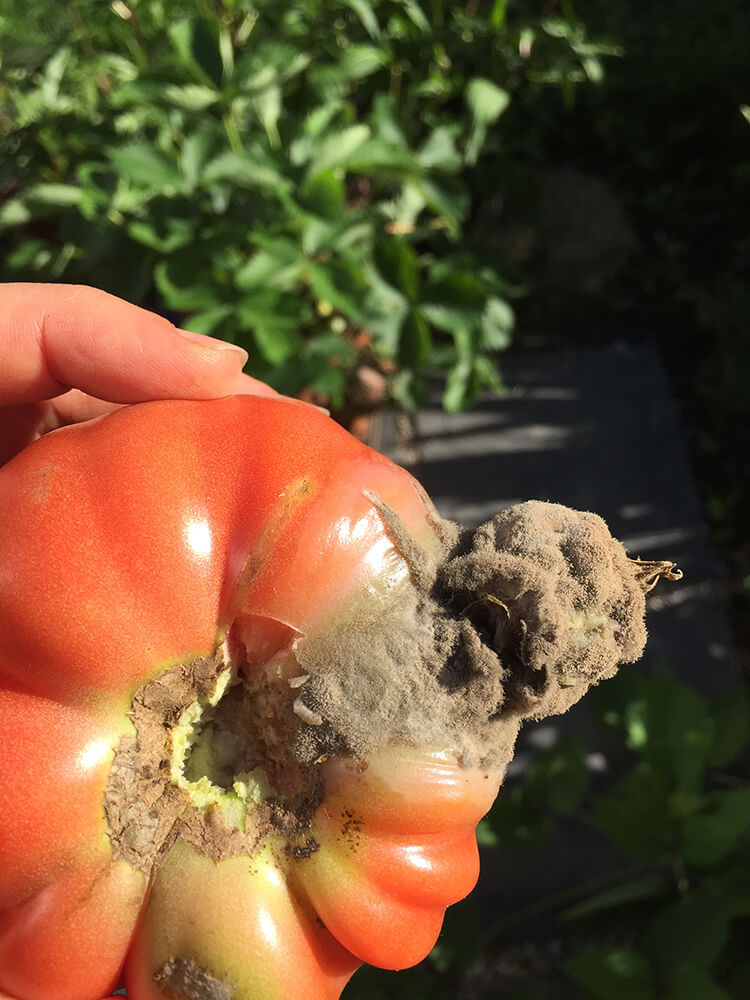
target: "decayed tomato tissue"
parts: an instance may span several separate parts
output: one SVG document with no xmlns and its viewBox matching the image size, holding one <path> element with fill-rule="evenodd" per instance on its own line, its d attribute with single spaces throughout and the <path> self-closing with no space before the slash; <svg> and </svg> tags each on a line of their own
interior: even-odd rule
<svg viewBox="0 0 750 1000">
<path fill-rule="evenodd" d="M 630 560 L 599 517 L 540 502 L 521 503 L 472 532 L 441 520 L 416 480 L 317 413 L 290 401 L 244 397 L 214 401 L 146 403 L 46 436 L 0 470 L 0 789 L 0 995 L 15 1000 L 97 1000 L 124 982 L 131 1000 L 336 1000 L 361 962 L 397 970 L 420 961 L 435 944 L 446 907 L 472 890 L 479 872 L 474 827 L 494 801 L 522 721 L 565 711 L 594 683 L 639 657 L 645 641 L 645 594 L 661 576 L 678 577 L 671 564 Z"/>
</svg>

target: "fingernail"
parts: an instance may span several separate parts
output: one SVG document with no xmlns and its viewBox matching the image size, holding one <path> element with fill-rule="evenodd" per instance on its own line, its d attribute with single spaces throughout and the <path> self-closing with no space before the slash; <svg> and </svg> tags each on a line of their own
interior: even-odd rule
<svg viewBox="0 0 750 1000">
<path fill-rule="evenodd" d="M 249 356 L 247 351 L 239 346 L 204 335 L 180 329 L 178 332 L 182 337 L 191 342 L 212 350 L 231 352 L 241 358 L 243 366 L 247 361 Z"/>
</svg>

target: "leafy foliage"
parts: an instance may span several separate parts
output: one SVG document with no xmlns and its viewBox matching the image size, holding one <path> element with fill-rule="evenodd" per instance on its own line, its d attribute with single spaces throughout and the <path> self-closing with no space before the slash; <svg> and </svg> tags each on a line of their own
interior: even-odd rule
<svg viewBox="0 0 750 1000">
<path fill-rule="evenodd" d="M 341 406 L 356 366 L 365 360 L 392 377 L 392 391 L 400 403 L 414 407 L 424 395 L 424 374 L 447 371 L 446 407 L 463 408 L 485 387 L 499 388 L 495 354 L 507 345 L 513 325 L 509 287 L 489 264 L 460 253 L 460 238 L 472 207 L 468 176 L 494 136 L 513 94 L 558 67 L 560 86 L 579 74 L 584 56 L 580 28 L 575 37 L 521 9 L 510 23 L 504 0 L 487 5 L 415 0 L 299 0 L 292 4 L 243 0 L 145 0 L 141 3 L 33 0 L 23 8 L 4 0 L 0 22 L 4 84 L 0 98 L 0 228 L 8 245 L 1 274 L 7 279 L 83 281 L 168 311 L 189 328 L 242 343 L 250 351 L 252 371 L 289 393 L 305 390 Z M 548 43 L 532 55 L 518 44 L 530 32 L 543 34 Z"/>
</svg>

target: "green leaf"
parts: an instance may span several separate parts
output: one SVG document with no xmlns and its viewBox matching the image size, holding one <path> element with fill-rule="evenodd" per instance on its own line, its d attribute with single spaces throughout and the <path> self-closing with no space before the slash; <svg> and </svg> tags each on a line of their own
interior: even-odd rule
<svg viewBox="0 0 750 1000">
<path fill-rule="evenodd" d="M 302 235 L 302 247 L 305 254 L 313 256 L 323 251 L 339 252 L 349 248 L 367 248 L 372 240 L 373 223 L 365 218 L 360 218 L 355 212 L 348 212 L 332 222 L 325 221 L 319 218 L 313 218 L 305 225 Z"/>
<path fill-rule="evenodd" d="M 417 154 L 417 158 L 421 167 L 427 170 L 435 169 L 451 173 L 457 173 L 462 168 L 462 159 L 456 147 L 453 127 L 445 125 L 434 129 Z"/>
<path fill-rule="evenodd" d="M 201 177 L 202 170 L 212 152 L 216 142 L 215 132 L 211 128 L 201 127 L 187 135 L 183 144 L 180 154 L 180 168 L 186 182 L 191 189 L 196 187 Z"/>
<path fill-rule="evenodd" d="M 574 737 L 562 738 L 556 746 L 537 755 L 531 763 L 526 774 L 526 782 L 530 792 L 535 795 L 544 806 L 564 815 L 570 815 L 578 808 L 589 786 L 590 776 L 585 761 L 583 748 L 579 740 Z"/>
<path fill-rule="evenodd" d="M 482 315 L 479 309 L 471 307 L 452 306 L 448 304 L 428 302 L 421 305 L 423 313 L 433 326 L 445 332 L 452 333 L 458 329 L 463 329 L 470 332 L 478 327 Z"/>
<path fill-rule="evenodd" d="M 496 830 L 491 825 L 485 816 L 479 823 L 476 829 L 476 838 L 477 842 L 480 847 L 497 848 L 501 846 L 500 839 Z"/>
<path fill-rule="evenodd" d="M 641 752 L 675 789 L 682 794 L 695 792 L 700 786 L 713 738 L 714 725 L 707 703 L 691 689 L 665 674 L 660 674 L 651 679 L 647 688 L 643 725 L 645 729 L 645 743 Z"/>
<path fill-rule="evenodd" d="M 18 197 L 9 200 L 0 206 L 0 230 L 8 229 L 18 226 L 22 226 L 33 218 L 33 213 L 23 198 Z"/>
<path fill-rule="evenodd" d="M 110 105 L 115 108 L 123 108 L 131 105 L 135 106 L 161 103 L 164 99 L 165 91 L 169 85 L 157 80 L 151 80 L 143 78 L 128 80 L 114 89 L 109 99 Z"/>
<path fill-rule="evenodd" d="M 288 182 L 274 167 L 260 162 L 249 153 L 236 153 L 227 151 L 219 155 L 209 162 L 204 169 L 202 179 L 204 183 L 209 184 L 219 181 L 228 181 L 241 187 L 279 190 L 288 186 Z"/>
<path fill-rule="evenodd" d="M 679 966 L 670 977 L 669 984 L 669 991 L 665 1000 L 730 1000 L 730 995 L 722 989 L 708 973 L 692 964 L 686 963 Z"/>
<path fill-rule="evenodd" d="M 193 332 L 208 335 L 213 335 L 226 319 L 233 314 L 232 306 L 225 304 L 218 304 L 207 309 L 192 313 L 183 323 L 183 328 Z"/>
<path fill-rule="evenodd" d="M 417 163 L 415 157 L 408 149 L 376 137 L 361 143 L 353 150 L 339 161 L 350 170 L 366 174 L 386 174 L 391 173 L 400 176 L 414 173 Z"/>
<path fill-rule="evenodd" d="M 467 86 L 465 97 L 472 116 L 472 126 L 465 148 L 465 160 L 470 165 L 476 162 L 485 140 L 488 127 L 495 122 L 507 107 L 510 101 L 510 94 L 489 80 L 482 78 L 473 78 Z"/>
<path fill-rule="evenodd" d="M 381 33 L 376 14 L 371 3 L 367 0 L 340 0 L 344 5 L 348 7 L 356 13 L 365 29 L 372 38 L 377 41 L 381 38 Z"/>
<path fill-rule="evenodd" d="M 344 212 L 346 195 L 344 183 L 333 171 L 323 171 L 308 180 L 301 188 L 299 194 L 299 202 L 306 211 L 325 219 L 334 220 L 340 217 Z"/>
<path fill-rule="evenodd" d="M 215 307 L 220 296 L 214 285 L 205 279 L 205 268 L 200 260 L 192 256 L 174 255 L 168 259 L 159 262 L 154 269 L 154 279 L 167 307 L 181 312 L 196 311 Z"/>
<path fill-rule="evenodd" d="M 243 291 L 269 288 L 288 291 L 295 287 L 309 263 L 301 253 L 298 246 L 290 241 L 280 239 L 270 241 L 253 255 L 234 275 L 234 281 L 237 288 Z"/>
<path fill-rule="evenodd" d="M 38 183 L 28 188 L 25 194 L 27 201 L 54 207 L 69 207 L 79 204 L 82 196 L 82 191 L 80 186 L 60 183 Z"/>
<path fill-rule="evenodd" d="M 432 344 L 428 322 L 417 308 L 412 308 L 407 314 L 402 325 L 399 337 L 397 358 L 401 368 L 418 370 L 429 358 Z"/>
<path fill-rule="evenodd" d="M 634 950 L 626 948 L 610 948 L 585 952 L 568 960 L 564 965 L 565 971 L 587 992 L 587 996 L 599 1000 L 653 1000 L 655 993 L 652 974 L 648 963 L 644 956 Z"/>
<path fill-rule="evenodd" d="M 37 271 L 41 270 L 49 264 L 52 258 L 53 250 L 53 245 L 39 239 L 28 239 L 22 241 L 13 251 L 6 256 L 6 262 L 11 271 L 26 271 L 30 270 Z"/>
<path fill-rule="evenodd" d="M 504 788 L 488 815 L 482 822 L 487 827 L 483 835 L 488 846 L 496 846 L 506 850 L 526 850 L 537 848 L 549 837 L 553 829 L 551 818 L 547 812 L 541 813 L 528 795 L 524 785 L 518 784 Z M 494 835 L 495 843 L 490 842 Z"/>
<path fill-rule="evenodd" d="M 419 259 L 415 251 L 402 237 L 383 237 L 377 241 L 374 250 L 374 260 L 380 274 L 389 284 L 404 294 L 409 301 L 414 302 L 418 300 L 420 292 L 420 270 Z"/>
<path fill-rule="evenodd" d="M 401 370 L 390 381 L 391 394 L 396 403 L 404 409 L 411 412 L 416 411 L 426 404 L 429 396 L 428 386 L 424 379 L 412 370 Z M 478 836 L 482 835 L 478 827 Z M 479 843 L 487 843 L 480 840 Z"/>
<path fill-rule="evenodd" d="M 744 687 L 738 689 L 724 696 L 711 707 L 715 725 L 713 737 L 708 757 L 709 764 L 715 767 L 722 768 L 732 763 L 740 754 L 750 740 L 750 700 Z"/>
<path fill-rule="evenodd" d="M 338 114 L 342 107 L 342 101 L 330 100 L 316 108 L 307 115 L 303 123 L 303 130 L 304 134 L 313 137 L 321 137 L 328 128 L 332 121 Z"/>
<path fill-rule="evenodd" d="M 688 894 L 672 906 L 657 913 L 647 930 L 644 940 L 644 945 L 655 966 L 668 972 L 680 966 L 688 955 L 693 965 L 708 970 L 720 954 L 727 941 L 732 910 L 731 900 L 709 885 Z"/>
<path fill-rule="evenodd" d="M 503 350 L 508 347 L 511 341 L 511 335 L 515 321 L 514 313 L 508 303 L 499 298 L 492 296 L 487 300 L 487 304 L 481 318 L 481 329 L 480 346 L 487 350 Z"/>
<path fill-rule="evenodd" d="M 311 290 L 317 301 L 319 307 L 329 307 L 342 313 L 351 319 L 356 320 L 361 316 L 363 302 L 368 290 L 368 285 L 360 269 L 353 264 L 339 258 L 333 258 L 323 263 L 317 264 L 311 267 L 308 275 Z"/>
<path fill-rule="evenodd" d="M 616 847 L 636 860 L 651 863 L 660 861 L 665 853 L 676 848 L 677 835 L 668 802 L 669 786 L 664 775 L 655 771 L 647 762 L 643 762 L 613 786 L 610 795 L 595 800 L 595 810 L 598 823 Z"/>
<path fill-rule="evenodd" d="M 475 122 L 484 126 L 494 123 L 506 109 L 510 102 L 510 94 L 488 79 L 477 77 L 469 81 L 466 90 L 466 101 Z"/>
<path fill-rule="evenodd" d="M 450 235 L 455 236 L 460 230 L 460 223 L 466 216 L 469 206 L 469 197 L 465 187 L 458 178 L 446 176 L 431 176 L 423 175 L 414 179 L 413 183 L 423 197 L 425 202 L 441 219 Z"/>
<path fill-rule="evenodd" d="M 187 85 L 169 85 L 164 88 L 164 97 L 167 102 L 186 110 L 195 111 L 204 110 L 217 102 L 220 96 L 218 92 L 209 87 L 197 84 Z"/>
<path fill-rule="evenodd" d="M 182 19 L 169 26 L 168 33 L 180 61 L 201 83 L 218 89 L 222 86 L 224 71 L 217 37 L 213 30 L 213 24 L 203 19 Z"/>
<path fill-rule="evenodd" d="M 483 927 L 477 908 L 472 899 L 468 899 L 448 908 L 440 937 L 429 955 L 429 962 L 443 975 L 465 969 L 474 962 L 481 948 Z"/>
<path fill-rule="evenodd" d="M 750 994 L 750 961 L 744 961 L 740 966 L 733 971 L 727 984 L 729 989 L 732 1000 L 745 1000 Z"/>
<path fill-rule="evenodd" d="M 485 387 L 498 395 L 502 394 L 505 388 L 500 377 L 496 361 L 492 358 L 478 353 L 473 359 L 474 377 L 474 394 L 471 400 L 472 404 Z"/>
<path fill-rule="evenodd" d="M 384 66 L 388 61 L 387 53 L 375 46 L 364 44 L 352 44 L 347 47 L 337 64 L 337 68 L 346 80 L 353 81 L 365 78 Z"/>
<path fill-rule="evenodd" d="M 704 810 L 701 814 L 689 817 L 683 822 L 682 833 L 685 859 L 691 864 L 698 866 L 714 865 L 734 849 L 740 839 L 747 836 L 750 829 L 750 789 L 713 790 L 706 798 Z"/>
<path fill-rule="evenodd" d="M 470 381 L 472 373 L 472 366 L 469 360 L 461 360 L 449 371 L 442 400 L 444 408 L 449 412 L 458 412 L 466 406 L 470 390 Z"/>
<path fill-rule="evenodd" d="M 281 297 L 276 292 L 270 291 L 256 294 L 239 302 L 236 311 L 241 322 L 251 329 L 256 344 L 264 359 L 272 365 L 278 365 L 300 352 L 303 343 L 300 326 L 302 320 L 301 305 L 295 298 L 287 296 Z"/>
<path fill-rule="evenodd" d="M 157 148 L 147 143 L 137 143 L 110 150 L 109 157 L 120 176 L 133 183 L 165 194 L 180 191 L 183 181 L 182 176 L 175 161 L 168 157 Z"/>
<path fill-rule="evenodd" d="M 430 22 L 419 4 L 416 0 L 395 0 L 401 6 L 409 19 L 416 28 L 423 34 L 428 35 L 432 35 L 432 28 Z"/>
<path fill-rule="evenodd" d="M 367 125 L 359 123 L 351 126 L 337 133 L 331 135 L 322 142 L 310 167 L 308 176 L 313 176 L 325 170 L 342 165 L 351 157 L 352 153 L 370 137 L 370 129 Z"/>
<path fill-rule="evenodd" d="M 176 217 L 158 221 L 134 220 L 126 226 L 128 234 L 135 240 L 164 254 L 169 254 L 182 247 L 190 245 L 195 240 L 195 231 L 191 220 Z"/>
</svg>

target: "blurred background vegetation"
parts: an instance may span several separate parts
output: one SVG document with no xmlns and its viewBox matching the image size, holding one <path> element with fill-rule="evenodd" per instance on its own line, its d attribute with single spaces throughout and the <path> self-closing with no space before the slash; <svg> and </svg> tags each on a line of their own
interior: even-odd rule
<svg viewBox="0 0 750 1000">
<path fill-rule="evenodd" d="M 750 226 L 750 7 L 733 0 L 679 0 L 650 6 L 622 0 L 210 0 L 0 0 L 0 277 L 4 280 L 82 281 L 155 309 L 191 329 L 236 341 L 250 351 L 250 369 L 282 390 L 326 403 L 346 422 L 387 398 L 414 410 L 440 375 L 445 408 L 463 409 L 485 390 L 501 390 L 502 350 L 632 339 L 656 343 L 676 385 L 709 522 L 731 570 L 731 598 L 744 666 L 750 659 L 750 538 L 745 513 L 750 482 Z M 479 832 L 485 851 L 540 851 L 560 820 L 595 826 L 632 865 L 615 883 L 582 885 L 487 923 L 471 900 L 451 910 L 439 947 L 414 973 L 358 973 L 345 997 L 561 999 L 561 981 L 573 996 L 611 1000 L 736 1000 L 750 996 L 750 785 L 747 779 L 749 712 L 743 693 L 711 706 L 675 681 L 634 676 L 601 689 L 598 717 L 630 760 L 615 787 L 599 788 L 574 740 L 539 753 L 522 780 L 510 784 Z M 554 928 L 555 953 L 519 953 L 511 943 L 530 925 Z"/>
</svg>

